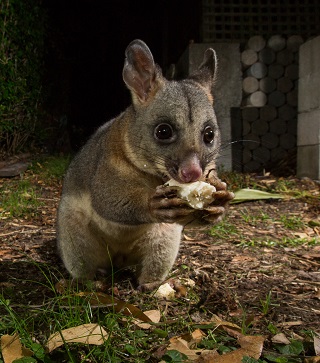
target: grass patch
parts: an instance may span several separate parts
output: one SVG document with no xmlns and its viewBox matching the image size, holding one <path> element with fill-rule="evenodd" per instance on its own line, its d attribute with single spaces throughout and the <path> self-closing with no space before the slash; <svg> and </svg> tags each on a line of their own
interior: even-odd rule
<svg viewBox="0 0 320 363">
<path fill-rule="evenodd" d="M 0 187 L 0 217 L 9 217 L 18 218 L 27 216 L 30 217 L 34 216 L 38 213 L 38 209 L 42 204 L 38 197 L 38 193 L 36 189 L 29 180 L 22 179 L 11 183 L 9 189 L 9 184 L 5 184 Z"/>
<path fill-rule="evenodd" d="M 193 348 L 216 349 L 221 355 L 239 349 L 237 339 L 213 324 L 211 320 L 216 313 L 238 325 L 242 333 L 253 335 L 274 335 L 283 330 L 274 317 L 278 314 L 281 294 L 271 293 L 273 286 L 268 286 L 256 300 L 247 300 L 247 306 L 241 301 L 240 290 L 234 289 L 230 279 L 245 278 L 247 271 L 237 270 L 236 262 L 222 277 L 221 266 L 228 265 L 235 255 L 224 254 L 227 247 L 222 250 L 223 264 L 219 265 L 207 258 L 206 265 L 198 263 L 197 254 L 207 254 L 206 248 L 198 249 L 198 240 L 189 243 L 186 259 L 175 274 L 174 279 L 182 276 L 193 279 L 197 284 L 187 289 L 187 294 L 172 301 L 159 301 L 151 295 L 124 288 L 125 282 L 108 288 L 111 295 L 118 287 L 123 301 L 130 303 L 142 311 L 157 309 L 163 314 L 160 322 L 145 330 L 135 324 L 133 316 L 129 316 L 111 306 L 94 304 L 85 293 L 93 293 L 93 287 L 66 286 L 58 291 L 58 284 L 63 275 L 52 266 L 36 264 L 41 276 L 29 274 L 35 281 L 22 281 L 17 289 L 17 277 L 12 277 L 12 266 L 18 261 L 6 261 L 3 270 L 8 280 L 0 280 L 0 335 L 18 333 L 22 343 L 33 352 L 33 356 L 16 363 L 30 363 L 39 362 L 49 363 L 142 362 L 188 362 L 186 355 L 174 349 L 167 351 L 165 355 L 161 355 L 173 337 L 189 335 L 199 326 L 205 335 L 199 344 L 195 342 Z M 40 219 L 39 226 L 47 224 L 52 228 L 50 212 L 54 209 L 62 179 L 71 160 L 69 156 L 52 156 L 37 159 L 21 179 L 1 180 L 0 189 L 1 217 L 6 218 L 32 218 L 38 214 L 46 200 L 51 200 L 50 209 L 44 210 L 46 218 Z M 292 232 L 305 228 L 307 223 L 298 215 L 271 216 L 272 208 L 265 212 L 262 204 L 261 209 L 244 209 L 234 218 L 226 218 L 220 223 L 212 227 L 208 233 L 216 240 L 223 241 L 226 245 L 233 241 L 244 247 L 273 247 L 278 248 L 308 246 L 319 244 L 319 238 L 296 238 Z M 290 345 L 275 345 L 270 339 L 266 342 L 261 359 L 243 358 L 242 362 L 253 363 L 288 362 L 302 362 L 305 355 L 315 355 L 310 344 L 315 334 L 311 331 L 301 331 L 302 342 L 298 343 L 290 337 Z M 107 331 L 108 335 L 101 346 L 97 346 L 79 343 L 65 344 L 50 353 L 45 349 L 50 334 L 83 324 L 97 324 Z M 261 184 L 259 180 L 251 180 L 249 176 L 234 173 L 229 175 L 229 189 L 250 187 L 268 191 L 284 192 L 293 195 L 298 188 L 294 181 L 276 182 L 273 186 Z M 272 234 L 246 234 L 249 223 L 253 230 L 266 229 L 275 222 L 280 231 L 286 230 L 288 235 Z M 9 234 L 8 243 L 20 241 L 18 234 Z M 25 295 L 24 287 L 29 295 L 33 288 L 28 286 L 36 286 L 33 293 L 39 294 L 36 299 Z M 248 295 L 256 289 L 267 285 L 247 286 Z M 263 271 L 264 265 L 254 267 L 258 270 L 250 271 L 250 275 Z M 208 274 L 209 281 L 205 280 L 206 275 L 201 275 L 201 269 Z M 247 263 L 245 259 L 239 266 L 244 268 Z M 270 270 L 265 268 L 265 275 L 271 274 Z M 235 254 L 242 249 L 234 248 Z M 188 253 L 195 263 L 188 259 Z M 314 227 L 319 227 L 316 219 Z M 231 312 L 239 315 L 227 315 Z"/>
<path fill-rule="evenodd" d="M 219 223 L 215 225 L 210 229 L 209 234 L 213 237 L 215 237 L 221 239 L 228 239 L 233 235 L 237 235 L 237 229 L 235 225 L 231 223 L 226 219 L 225 219 Z"/>
<path fill-rule="evenodd" d="M 38 175 L 38 177 L 42 179 L 46 182 L 50 182 L 52 178 L 58 179 L 62 179 L 72 159 L 72 155 L 55 155 L 51 156 L 41 157 L 33 162 L 30 168 L 31 172 Z"/>
<path fill-rule="evenodd" d="M 27 360 L 19 361 L 28 363 L 37 362 L 72 362 L 77 363 L 92 362 L 110 362 L 114 363 L 127 362 L 155 362 L 159 361 L 153 355 L 157 348 L 167 342 L 168 336 L 185 330 L 187 322 L 179 318 L 175 324 L 166 324 L 147 330 L 140 329 L 135 323 L 134 318 L 115 310 L 112 306 L 108 307 L 93 303 L 90 299 L 92 293 L 95 297 L 95 292 L 91 290 L 80 290 L 75 287 L 65 286 L 65 290 L 60 293 L 57 292 L 55 287 L 58 282 L 59 270 L 54 276 L 45 266 L 37 265 L 44 277 L 44 282 L 39 282 L 43 294 L 54 296 L 46 299 L 45 303 L 35 306 L 23 306 L 13 303 L 6 296 L 5 290 L 0 293 L 0 335 L 18 333 L 22 344 L 33 352 L 33 357 Z M 97 324 L 107 331 L 108 336 L 101 346 L 97 346 L 84 344 L 66 343 L 49 354 L 46 348 L 48 338 L 52 333 L 59 332 L 67 328 L 71 328 L 90 323 Z M 34 280 L 29 283 L 38 284 Z"/>
<path fill-rule="evenodd" d="M 261 212 L 257 214 L 253 214 L 246 208 L 240 211 L 241 217 L 245 222 L 250 224 L 252 225 L 256 225 L 261 222 L 272 222 L 272 218 L 267 214 L 265 212 Z"/>
<path fill-rule="evenodd" d="M 0 218 L 4 219 L 13 218 L 32 218 L 41 213 L 41 208 L 44 204 L 41 198 L 42 190 L 49 186 L 49 187 L 61 182 L 71 160 L 71 156 L 57 156 L 40 157 L 36 160 L 34 160 L 28 170 L 18 178 L 10 179 L 2 179 L 0 185 Z"/>
<path fill-rule="evenodd" d="M 265 238 L 242 239 L 238 246 L 247 247 L 292 247 L 307 246 L 311 246 L 320 245 L 319 239 L 315 238 L 294 238 L 284 237 L 277 239 L 269 237 Z"/>
<path fill-rule="evenodd" d="M 299 217 L 295 216 L 290 216 L 284 215 L 280 217 L 280 220 L 284 227 L 290 230 L 298 230 L 306 227 L 306 225 L 303 220 Z"/>
</svg>

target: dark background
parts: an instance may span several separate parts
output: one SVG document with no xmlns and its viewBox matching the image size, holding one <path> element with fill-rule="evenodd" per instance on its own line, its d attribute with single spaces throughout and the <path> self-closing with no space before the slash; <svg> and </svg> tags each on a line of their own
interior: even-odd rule
<svg viewBox="0 0 320 363">
<path fill-rule="evenodd" d="M 74 148 L 78 148 L 83 142 L 99 125 L 123 111 L 130 104 L 130 95 L 122 79 L 122 69 L 124 61 L 124 53 L 127 46 L 132 40 L 139 38 L 145 41 L 150 48 L 156 61 L 162 68 L 164 73 L 171 63 L 176 63 L 190 41 L 198 42 L 201 16 L 201 2 L 196 0 L 172 1 L 168 0 L 156 1 L 124 1 L 56 0 L 45 3 L 48 15 L 48 27 L 46 69 L 46 83 L 49 95 L 47 108 L 61 127 L 67 127 Z"/>
</svg>

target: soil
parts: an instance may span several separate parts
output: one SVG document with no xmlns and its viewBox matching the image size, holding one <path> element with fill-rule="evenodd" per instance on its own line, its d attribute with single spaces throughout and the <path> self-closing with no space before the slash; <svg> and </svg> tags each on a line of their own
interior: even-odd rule
<svg viewBox="0 0 320 363">
<path fill-rule="evenodd" d="M 207 229 L 186 229 L 179 254 L 172 273 L 173 284 L 181 278 L 191 278 L 195 283 L 192 294 L 197 296 L 196 300 L 189 297 L 190 290 L 186 292 L 176 284 L 176 289 L 181 293 L 181 303 L 170 304 L 171 315 L 187 315 L 195 322 L 208 321 L 213 314 L 218 314 L 223 319 L 249 325 L 252 333 L 266 333 L 266 319 L 279 330 L 299 335 L 302 330 L 320 331 L 320 215 L 319 184 L 310 180 L 291 179 L 301 190 L 301 195 L 297 198 L 289 197 L 278 200 L 257 201 L 231 205 L 224 221 L 210 234 Z M 55 225 L 57 208 L 61 191 L 61 181 L 57 180 L 46 182 L 27 172 L 41 194 L 42 205 L 37 214 L 20 218 L 13 218 L 3 215 L 0 220 L 0 287 L 5 298 L 10 299 L 12 306 L 39 306 L 54 295 L 54 291 L 46 287 L 51 281 L 54 286 L 59 280 L 69 278 L 57 253 Z M 134 290 L 135 283 L 129 271 L 116 275 L 113 290 L 122 299 L 143 305 L 143 294 Z M 285 227 L 281 220 L 295 217 L 304 223 L 300 227 L 291 229 Z M 265 178 L 256 179 L 256 183 L 269 186 L 278 181 L 270 176 Z M 0 179 L 0 185 L 8 187 L 19 176 L 9 179 Z M 108 293 L 111 289 L 111 281 L 107 280 L 103 289 Z M 293 240 L 301 243 L 289 243 Z"/>
</svg>

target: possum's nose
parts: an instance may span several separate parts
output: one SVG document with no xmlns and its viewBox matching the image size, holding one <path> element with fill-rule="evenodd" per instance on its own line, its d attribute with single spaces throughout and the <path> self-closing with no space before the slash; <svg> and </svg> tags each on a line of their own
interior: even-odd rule
<svg viewBox="0 0 320 363">
<path fill-rule="evenodd" d="M 202 175 L 202 170 L 198 156 L 194 154 L 182 161 L 179 170 L 179 177 L 183 183 L 189 183 L 197 181 Z"/>
</svg>

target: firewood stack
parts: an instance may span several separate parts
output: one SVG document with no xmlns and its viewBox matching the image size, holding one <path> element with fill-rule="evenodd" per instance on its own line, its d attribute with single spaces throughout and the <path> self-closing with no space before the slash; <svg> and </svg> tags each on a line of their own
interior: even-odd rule
<svg viewBox="0 0 320 363">
<path fill-rule="evenodd" d="M 254 36 L 250 38 L 241 54 L 243 74 L 242 132 L 243 140 L 252 140 L 252 142 L 244 142 L 243 155 L 243 171 L 260 171 L 267 165 L 271 165 L 287 158 L 292 152 L 296 145 L 297 113 L 297 102 L 299 67 L 298 60 L 299 48 L 303 41 L 302 37 L 295 35 L 287 37 L 275 35 L 266 40 L 261 36 Z"/>
</svg>

